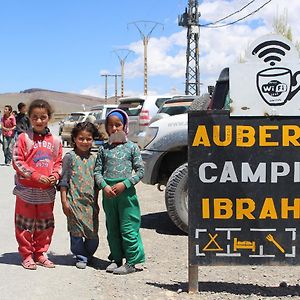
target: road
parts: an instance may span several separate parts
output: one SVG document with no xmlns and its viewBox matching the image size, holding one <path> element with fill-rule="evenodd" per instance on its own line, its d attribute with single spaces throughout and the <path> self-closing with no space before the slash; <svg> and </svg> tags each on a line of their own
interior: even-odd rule
<svg viewBox="0 0 300 300">
<path fill-rule="evenodd" d="M 12 167 L 3 165 L 3 153 L 0 149 L 0 234 L 1 238 L 0 247 L 0 299 L 29 299 L 107 299 L 112 298 L 121 299 L 168 299 L 168 293 L 175 294 L 167 289 L 160 289 L 158 278 L 166 279 L 166 283 L 172 284 L 174 277 L 170 276 L 174 267 L 181 280 L 186 280 L 186 244 L 187 238 L 172 224 L 164 210 L 163 193 L 157 191 L 155 187 L 149 186 L 139 183 L 137 187 L 143 217 L 141 233 L 143 238 L 147 257 L 147 261 L 144 266 L 144 271 L 124 276 L 118 276 L 106 273 L 105 269 L 108 264 L 107 256 L 109 252 L 106 239 L 105 220 L 102 209 L 100 213 L 100 245 L 95 255 L 95 265 L 84 270 L 75 269 L 74 261 L 69 249 L 69 239 L 66 227 L 66 219 L 62 212 L 58 193 L 55 205 L 55 230 L 48 257 L 56 263 L 56 269 L 48 269 L 40 267 L 35 271 L 25 270 L 21 265 L 14 234 L 14 213 L 15 197 L 12 193 L 14 182 L 14 171 Z M 169 251 L 169 243 L 174 243 L 174 252 L 183 247 L 185 254 L 175 253 L 180 262 L 173 266 L 174 261 L 169 260 L 172 255 Z M 101 204 L 101 195 L 98 200 Z M 64 149 L 65 153 L 70 149 Z"/>
</svg>

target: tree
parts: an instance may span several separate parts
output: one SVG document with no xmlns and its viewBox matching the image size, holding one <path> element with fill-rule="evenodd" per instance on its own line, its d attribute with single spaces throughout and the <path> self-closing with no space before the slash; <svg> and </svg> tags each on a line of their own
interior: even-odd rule
<svg viewBox="0 0 300 300">
<path fill-rule="evenodd" d="M 288 25 L 288 12 L 286 8 L 285 8 L 283 13 L 280 15 L 279 16 L 277 11 L 277 15 L 274 19 L 273 24 L 273 28 L 275 32 L 275 33 L 280 34 L 285 37 L 292 42 L 293 42 L 299 53 L 300 51 L 300 42 L 298 41 L 293 41 L 292 29 L 291 26 Z"/>
</svg>

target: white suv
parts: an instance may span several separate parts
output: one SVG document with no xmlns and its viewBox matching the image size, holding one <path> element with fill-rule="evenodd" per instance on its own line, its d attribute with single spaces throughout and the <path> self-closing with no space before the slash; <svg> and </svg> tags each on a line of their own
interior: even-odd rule
<svg viewBox="0 0 300 300">
<path fill-rule="evenodd" d="M 139 141 L 145 137 L 145 131 L 149 124 L 151 119 L 157 112 L 161 105 L 167 100 L 172 98 L 172 96 L 159 96 L 148 96 L 126 97 L 119 99 L 120 103 L 118 107 L 123 110 L 128 114 L 129 120 L 129 138 L 130 140 L 139 144 Z"/>
</svg>

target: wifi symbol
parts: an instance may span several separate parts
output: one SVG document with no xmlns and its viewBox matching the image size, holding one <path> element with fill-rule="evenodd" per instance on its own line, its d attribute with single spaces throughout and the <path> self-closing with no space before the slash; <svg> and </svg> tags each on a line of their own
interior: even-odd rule
<svg viewBox="0 0 300 300">
<path fill-rule="evenodd" d="M 252 52 L 253 56 L 254 55 L 258 54 L 258 57 L 264 60 L 264 62 L 268 63 L 269 61 L 271 66 L 274 66 L 276 63 L 281 61 L 281 56 L 285 56 L 286 54 L 287 53 L 283 50 L 290 51 L 290 46 L 280 41 L 276 40 L 269 40 L 271 41 L 266 41 L 258 45 Z"/>
</svg>

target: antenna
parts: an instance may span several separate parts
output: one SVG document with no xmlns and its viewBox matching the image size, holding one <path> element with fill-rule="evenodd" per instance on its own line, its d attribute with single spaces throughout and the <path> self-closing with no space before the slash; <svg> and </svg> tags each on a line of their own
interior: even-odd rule
<svg viewBox="0 0 300 300">
<path fill-rule="evenodd" d="M 143 41 L 144 49 L 144 95 L 147 95 L 148 89 L 148 64 L 147 59 L 148 61 L 147 52 L 147 47 L 149 42 L 150 36 L 154 29 L 159 25 L 164 29 L 163 24 L 157 22 L 149 21 L 136 21 L 134 22 L 128 23 L 128 26 L 132 24 L 136 27 L 139 32 L 141 37 Z M 148 28 L 148 33 L 144 33 L 141 28 L 140 28 L 143 23 L 145 29 L 146 28 L 147 30 L 147 25 L 151 25 L 152 26 L 149 30 Z M 139 25 L 140 23 L 140 27 Z"/>
<path fill-rule="evenodd" d="M 179 16 L 178 21 L 178 25 L 187 28 L 187 39 L 186 62 L 186 70 L 185 77 L 186 75 L 185 92 L 186 95 L 200 95 L 200 81 L 199 58 L 199 37 L 200 33 L 199 26 L 200 28 L 199 22 L 200 12 L 198 12 L 198 0 L 188 0 L 188 6 L 183 14 Z"/>
<path fill-rule="evenodd" d="M 116 49 L 114 52 L 117 56 L 119 60 L 121 67 L 121 97 L 124 97 L 124 74 L 125 62 L 129 54 L 134 52 L 134 51 L 127 49 Z"/>
</svg>

